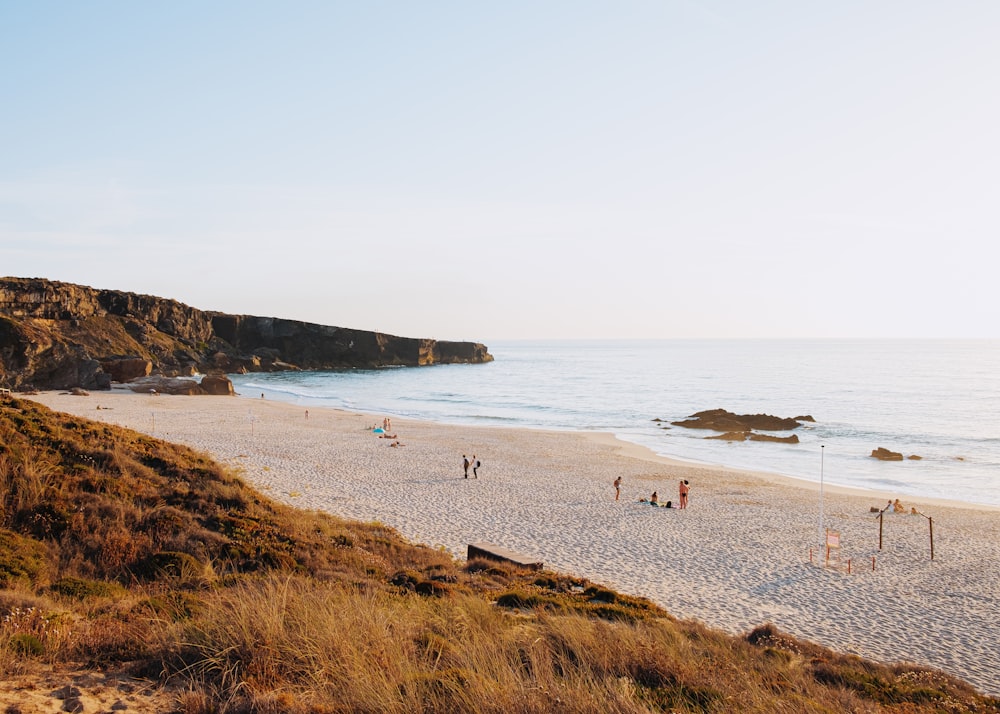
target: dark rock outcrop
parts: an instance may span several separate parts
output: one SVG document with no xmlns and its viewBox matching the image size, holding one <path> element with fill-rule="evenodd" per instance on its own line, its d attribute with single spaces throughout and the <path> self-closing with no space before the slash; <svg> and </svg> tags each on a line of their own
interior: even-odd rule
<svg viewBox="0 0 1000 714">
<path fill-rule="evenodd" d="M 113 381 L 129 381 L 149 375 L 166 377 L 296 369 L 325 370 L 395 366 L 418 366 L 448 363 L 485 363 L 493 360 L 484 344 L 401 337 L 374 332 L 281 319 L 201 311 L 168 299 L 30 278 L 0 278 L 0 386 L 14 389 L 83 387 L 89 389 L 108 389 Z"/>
<path fill-rule="evenodd" d="M 103 361 L 101 363 L 101 367 L 106 374 L 110 375 L 112 381 L 121 383 L 128 382 L 135 379 L 152 375 L 153 365 L 152 360 L 140 358 L 122 358 Z"/>
<path fill-rule="evenodd" d="M 878 447 L 871 452 L 871 457 L 884 461 L 902 461 L 903 457 L 902 453 L 894 452 L 883 447 Z"/>
<path fill-rule="evenodd" d="M 717 435 L 709 436 L 704 438 L 731 441 L 752 441 L 797 444 L 799 440 L 797 435 L 779 436 L 768 434 L 761 434 L 754 431 L 786 431 L 798 428 L 803 421 L 816 422 L 812 416 L 798 416 L 794 418 L 783 418 L 765 414 L 739 415 L 723 409 L 716 409 L 698 412 L 684 420 L 671 422 L 674 425 L 687 428 L 711 430 L 721 432 Z"/>
<path fill-rule="evenodd" d="M 181 395 L 199 395 L 205 393 L 199 383 L 192 379 L 159 375 L 154 375 L 133 380 L 127 384 L 128 388 L 135 392 L 142 393 L 148 393 L 152 395 L 162 394 Z"/>
<path fill-rule="evenodd" d="M 722 409 L 715 409 L 695 413 L 685 420 L 670 422 L 674 425 L 688 428 L 712 430 L 722 432 L 771 431 L 779 431 L 792 430 L 801 426 L 801 421 L 815 421 L 811 416 L 791 418 L 783 418 L 765 414 L 747 415 L 738 415 Z"/>
<path fill-rule="evenodd" d="M 704 437 L 707 439 L 711 439 L 731 441 L 748 441 L 771 442 L 788 443 L 795 444 L 799 443 L 798 435 L 793 434 L 788 436 L 782 437 L 766 434 L 760 434 L 750 431 L 738 431 L 736 432 L 729 432 L 719 435 Z"/>
</svg>

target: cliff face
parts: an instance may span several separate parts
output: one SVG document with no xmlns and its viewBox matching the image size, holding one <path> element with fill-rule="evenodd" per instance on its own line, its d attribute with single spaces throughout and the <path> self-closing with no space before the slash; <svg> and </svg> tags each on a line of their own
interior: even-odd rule
<svg viewBox="0 0 1000 714">
<path fill-rule="evenodd" d="M 397 337 L 380 333 L 273 318 L 225 314 L 198 310 L 173 300 L 38 279 L 0 278 L 0 386 L 12 388 L 104 388 L 131 375 L 160 374 L 170 376 L 200 372 L 272 371 L 288 369 L 313 370 L 490 362 L 493 358 L 483 344 Z"/>
<path fill-rule="evenodd" d="M 335 369 L 377 366 L 420 366 L 447 363 L 481 363 L 493 360 L 485 346 L 479 343 L 459 342 L 445 342 L 428 339 L 405 338 L 366 331 L 273 318 L 238 315 L 213 314 L 212 321 L 214 334 L 240 352 L 261 355 L 274 354 L 276 358 L 290 360 L 301 369 Z"/>
</svg>

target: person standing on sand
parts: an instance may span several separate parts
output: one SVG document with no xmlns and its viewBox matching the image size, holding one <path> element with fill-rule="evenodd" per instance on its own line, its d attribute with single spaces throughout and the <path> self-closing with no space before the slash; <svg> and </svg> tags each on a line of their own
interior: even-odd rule
<svg viewBox="0 0 1000 714">
<path fill-rule="evenodd" d="M 482 465 L 481 461 L 477 460 L 475 453 L 472 458 L 473 462 L 473 468 L 474 478 L 478 478 L 478 468 Z"/>
<path fill-rule="evenodd" d="M 463 462 L 464 478 L 468 479 L 468 471 L 470 464 L 470 462 L 466 455 L 463 454 Z"/>
<path fill-rule="evenodd" d="M 678 509 L 686 509 L 688 502 L 689 485 L 687 480 L 681 480 L 679 484 L 679 492 Z"/>
<path fill-rule="evenodd" d="M 613 483 L 615 490 L 616 494 L 615 496 L 615 500 L 618 501 L 620 496 L 620 488 L 622 481 L 622 477 L 618 476 Z"/>
</svg>

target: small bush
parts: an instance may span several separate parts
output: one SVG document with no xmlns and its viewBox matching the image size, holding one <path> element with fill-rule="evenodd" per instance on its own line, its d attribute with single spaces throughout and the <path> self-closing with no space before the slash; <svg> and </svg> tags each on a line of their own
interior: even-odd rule
<svg viewBox="0 0 1000 714">
<path fill-rule="evenodd" d="M 58 580 L 50 586 L 50 590 L 61 595 L 82 600 L 94 597 L 103 597 L 108 598 L 122 596 L 126 591 L 119 583 L 81 579 L 83 578 L 65 577 Z"/>
<path fill-rule="evenodd" d="M 618 597 L 616 592 L 597 586 L 589 586 L 584 592 L 584 596 L 593 602 L 611 603 L 615 603 Z"/>
<path fill-rule="evenodd" d="M 540 594 L 521 592 L 523 591 L 513 591 L 502 594 L 498 597 L 496 601 L 497 606 L 512 609 L 532 609 L 539 608 L 554 609 L 556 606 L 556 601 L 549 597 Z"/>
<path fill-rule="evenodd" d="M 41 656 L 44 652 L 44 647 L 41 641 L 37 636 L 27 633 L 18 633 L 11 636 L 8 642 L 9 649 L 22 656 Z"/>
<path fill-rule="evenodd" d="M 205 566 L 192 556 L 186 553 L 165 551 L 153 554 L 137 565 L 135 575 L 141 579 L 154 580 L 165 578 L 175 579 L 184 582 L 198 581 L 205 574 Z"/>
<path fill-rule="evenodd" d="M 14 581 L 23 580 L 33 585 L 37 584 L 47 570 L 47 563 L 48 553 L 46 547 L 38 541 L 7 530 L 0 529 L 0 587 L 10 587 Z"/>
</svg>

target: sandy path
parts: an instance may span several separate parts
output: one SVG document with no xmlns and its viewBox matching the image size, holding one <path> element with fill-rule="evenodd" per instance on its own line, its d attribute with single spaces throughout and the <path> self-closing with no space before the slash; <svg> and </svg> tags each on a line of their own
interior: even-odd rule
<svg viewBox="0 0 1000 714">
<path fill-rule="evenodd" d="M 150 396 L 116 390 L 84 398 L 48 392 L 32 398 L 55 409 L 129 427 L 202 450 L 239 470 L 248 481 L 280 502 L 391 525 L 412 541 L 442 547 L 463 558 L 468 543 L 484 540 L 538 556 L 549 568 L 578 574 L 629 593 L 647 596 L 681 618 L 691 618 L 736 634 L 768 621 L 796 636 L 884 662 L 911 661 L 946 670 L 993 694 L 1000 694 L 1000 630 L 994 621 L 1000 609 L 1000 509 L 929 501 L 907 502 L 933 517 L 935 558 L 930 560 L 928 519 L 915 515 L 886 515 L 882 550 L 878 550 L 878 521 L 868 509 L 885 503 L 889 495 L 826 487 L 824 495 L 825 525 L 842 533 L 841 562 L 851 559 L 852 575 L 810 564 L 810 549 L 819 550 L 818 489 L 812 485 L 776 477 L 675 463 L 605 435 L 463 427 L 395 420 L 393 426 L 404 446 L 394 448 L 367 429 L 382 417 L 310 408 L 250 398 Z M 679 478 L 691 482 L 691 506 L 686 510 L 653 509 L 636 501 L 657 489 L 662 500 L 675 499 Z M 462 479 L 461 456 L 476 454 L 484 462 L 479 479 Z M 621 502 L 616 502 L 611 481 L 620 474 L 624 480 Z"/>
</svg>

